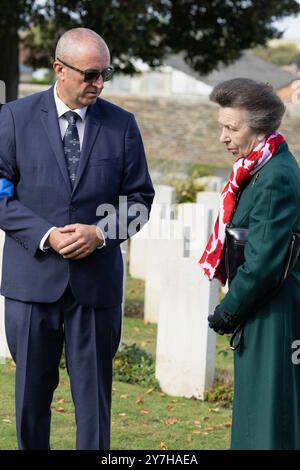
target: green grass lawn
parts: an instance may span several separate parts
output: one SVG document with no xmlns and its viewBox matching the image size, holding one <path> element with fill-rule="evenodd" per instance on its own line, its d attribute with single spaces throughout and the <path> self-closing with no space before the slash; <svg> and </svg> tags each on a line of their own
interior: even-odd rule
<svg viewBox="0 0 300 470">
<path fill-rule="evenodd" d="M 231 409 L 222 407 L 219 403 L 213 403 L 191 399 L 172 397 L 160 392 L 121 382 L 113 381 L 112 432 L 111 448 L 123 450 L 132 449 L 169 449 L 173 450 L 224 449 L 229 448 L 230 432 Z M 68 377 L 66 371 L 62 368 L 60 384 L 56 391 L 52 405 L 52 423 L 51 444 L 53 449 L 75 449 L 75 433 L 74 410 L 70 393 Z M 132 301 L 130 305 L 135 305 L 134 317 L 125 317 L 123 329 L 123 341 L 127 344 L 135 344 L 155 357 L 156 325 L 145 322 L 137 316 L 138 310 L 142 308 L 143 300 L 141 281 L 130 279 L 127 286 L 127 292 Z M 0 366 L 0 450 L 7 449 L 16 449 L 14 402 L 13 394 L 15 366 L 10 360 Z M 226 376 L 232 377 L 232 357 L 228 347 L 228 338 L 218 337 L 216 359 L 216 377 Z"/>
</svg>

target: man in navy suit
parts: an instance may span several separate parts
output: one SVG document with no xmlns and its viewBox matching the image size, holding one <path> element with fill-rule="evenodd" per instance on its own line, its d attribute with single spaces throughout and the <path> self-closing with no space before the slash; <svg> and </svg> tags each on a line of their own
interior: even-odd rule
<svg viewBox="0 0 300 470">
<path fill-rule="evenodd" d="M 141 137 L 133 114 L 99 98 L 105 82 L 112 77 L 109 50 L 104 40 L 93 31 L 83 28 L 75 28 L 63 34 L 57 44 L 54 65 L 57 81 L 51 89 L 7 104 L 2 106 L 0 117 L 0 178 L 13 186 L 13 191 L 0 199 L 0 228 L 6 232 L 3 259 L 1 294 L 5 296 L 5 319 L 7 339 L 11 353 L 16 363 L 16 421 L 19 449 L 49 449 L 51 404 L 53 393 L 59 382 L 59 364 L 64 344 L 75 410 L 77 430 L 77 449 L 109 449 L 112 372 L 112 359 L 118 347 L 120 336 L 123 268 L 120 243 L 136 232 L 147 221 L 154 193 L 145 158 Z"/>
</svg>

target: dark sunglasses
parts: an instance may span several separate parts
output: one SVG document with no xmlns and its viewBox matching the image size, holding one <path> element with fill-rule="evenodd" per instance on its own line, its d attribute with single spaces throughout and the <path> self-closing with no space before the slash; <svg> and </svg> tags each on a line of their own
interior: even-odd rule
<svg viewBox="0 0 300 470">
<path fill-rule="evenodd" d="M 101 71 L 93 69 L 81 70 L 63 61 L 57 57 L 56 60 L 57 60 L 67 67 L 78 72 L 84 76 L 84 81 L 92 83 L 98 80 L 100 76 L 101 76 L 104 82 L 111 80 L 113 76 L 114 71 L 113 67 L 108 67 L 104 69 Z"/>
</svg>

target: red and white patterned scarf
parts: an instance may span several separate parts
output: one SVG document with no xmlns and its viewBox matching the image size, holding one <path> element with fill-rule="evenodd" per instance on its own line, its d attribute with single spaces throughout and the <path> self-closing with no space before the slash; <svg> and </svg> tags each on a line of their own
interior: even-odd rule
<svg viewBox="0 0 300 470">
<path fill-rule="evenodd" d="M 209 280 L 216 278 L 224 285 L 226 282 L 226 276 L 223 253 L 225 238 L 225 231 L 227 223 L 232 219 L 239 194 L 253 175 L 263 167 L 274 155 L 279 145 L 284 142 L 284 137 L 279 133 L 275 132 L 267 137 L 253 149 L 247 157 L 241 157 L 234 162 L 233 169 L 230 175 L 229 181 L 222 192 L 220 206 L 218 216 L 214 228 L 204 252 L 199 262 Z"/>
</svg>

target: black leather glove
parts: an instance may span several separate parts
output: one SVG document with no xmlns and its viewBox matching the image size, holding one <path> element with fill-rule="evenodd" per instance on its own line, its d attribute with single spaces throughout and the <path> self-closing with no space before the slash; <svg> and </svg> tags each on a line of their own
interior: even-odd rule
<svg viewBox="0 0 300 470">
<path fill-rule="evenodd" d="M 225 322 L 221 316 L 220 313 L 220 307 L 218 304 L 216 307 L 213 315 L 209 315 L 208 318 L 209 327 L 213 329 L 216 333 L 221 335 L 228 334 L 233 332 L 236 326 L 237 325 L 231 322 Z"/>
</svg>

